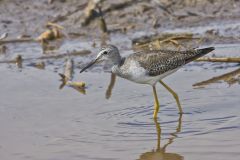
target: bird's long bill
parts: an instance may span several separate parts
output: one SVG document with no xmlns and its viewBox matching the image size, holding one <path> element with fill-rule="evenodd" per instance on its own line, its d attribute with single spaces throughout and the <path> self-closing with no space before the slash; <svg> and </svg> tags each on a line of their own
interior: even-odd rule
<svg viewBox="0 0 240 160">
<path fill-rule="evenodd" d="M 96 59 L 91 62 L 80 71 L 80 73 L 81 73 L 86 70 L 86 69 L 90 67 L 96 63 L 98 59 Z"/>
</svg>

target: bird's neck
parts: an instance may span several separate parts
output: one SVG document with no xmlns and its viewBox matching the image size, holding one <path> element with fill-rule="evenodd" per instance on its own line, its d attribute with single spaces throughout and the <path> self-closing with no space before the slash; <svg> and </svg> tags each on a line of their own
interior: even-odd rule
<svg viewBox="0 0 240 160">
<path fill-rule="evenodd" d="M 125 60 L 126 59 L 121 57 L 118 59 L 119 60 L 115 62 L 117 63 L 114 63 L 111 69 L 112 71 L 112 73 L 114 73 L 118 75 L 119 75 L 121 71 L 120 70 L 121 65 L 124 63 Z"/>
</svg>

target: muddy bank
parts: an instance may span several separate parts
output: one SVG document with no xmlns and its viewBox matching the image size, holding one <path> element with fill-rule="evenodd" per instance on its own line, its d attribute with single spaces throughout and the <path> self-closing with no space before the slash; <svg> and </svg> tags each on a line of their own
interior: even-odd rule
<svg viewBox="0 0 240 160">
<path fill-rule="evenodd" d="M 232 0 L 226 2 L 222 1 L 211 1 L 206 0 L 202 1 L 193 0 L 191 1 L 187 0 L 177 1 L 179 2 L 162 0 L 158 1 L 133 0 L 123 1 L 110 1 L 106 0 L 100 3 L 102 9 L 102 13 L 110 33 L 115 34 L 119 34 L 120 33 L 129 36 L 149 35 L 157 33 L 176 31 L 192 31 L 196 34 L 206 34 L 206 36 L 215 36 L 221 40 L 218 40 L 213 37 L 214 41 L 216 42 L 233 41 L 238 42 L 240 32 L 239 15 L 240 1 Z M 48 21 L 57 23 L 65 27 L 65 32 L 71 35 L 71 33 L 80 36 L 91 37 L 91 39 L 99 38 L 101 34 L 101 30 L 99 27 L 99 18 L 97 17 L 87 25 L 83 27 L 84 13 L 89 1 L 79 1 L 75 0 L 67 1 L 32 1 L 16 0 L 12 1 L 2 0 L 0 3 L 0 23 L 1 33 L 9 33 L 9 37 L 16 37 L 20 35 L 30 35 L 31 37 L 35 37 L 44 31 L 44 27 Z"/>
</svg>

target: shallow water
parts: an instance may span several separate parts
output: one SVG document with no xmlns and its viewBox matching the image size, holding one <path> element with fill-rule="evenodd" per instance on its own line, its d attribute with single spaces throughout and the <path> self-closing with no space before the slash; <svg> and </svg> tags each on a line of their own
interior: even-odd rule
<svg viewBox="0 0 240 160">
<path fill-rule="evenodd" d="M 24 62 L 23 69 L 19 69 L 13 64 L 1 64 L 0 70 L 1 76 L 0 82 L 1 90 L 0 95 L 1 99 L 0 104 L 0 158 L 6 160 L 37 159 L 41 160 L 90 159 L 108 160 L 123 159 L 139 159 L 143 160 L 154 159 L 167 159 L 171 160 L 190 159 L 198 160 L 206 159 L 210 160 L 240 159 L 240 117 L 239 82 L 230 86 L 223 81 L 198 88 L 191 87 L 195 83 L 238 69 L 239 65 L 231 64 L 191 63 L 165 79 L 166 83 L 178 93 L 184 112 L 182 118 L 177 112 L 177 105 L 173 98 L 164 88 L 159 85 L 157 87 L 161 107 L 160 109 L 158 121 L 152 120 L 153 106 L 153 99 L 151 87 L 130 82 L 117 77 L 110 99 L 104 99 L 111 75 L 106 72 L 99 72 L 101 66 L 95 67 L 91 71 L 79 74 L 76 68 L 75 80 L 85 81 L 87 85 L 86 96 L 69 87 L 65 87 L 61 90 L 57 89 L 60 84 L 57 72 L 62 72 L 64 59 L 49 62 L 45 70 L 40 70 L 27 65 L 32 62 Z M 236 57 L 238 45 L 218 45 L 214 54 L 223 55 L 227 52 Z M 92 54 L 86 57 L 76 57 L 75 62 L 79 60 L 85 63 L 94 55 Z M 39 53 L 38 48 L 34 50 Z"/>
</svg>

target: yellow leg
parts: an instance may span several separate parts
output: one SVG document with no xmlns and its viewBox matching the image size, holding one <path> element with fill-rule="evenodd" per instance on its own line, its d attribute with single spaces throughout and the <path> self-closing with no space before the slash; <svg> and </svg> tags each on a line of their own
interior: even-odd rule
<svg viewBox="0 0 240 160">
<path fill-rule="evenodd" d="M 158 111 L 159 113 L 159 108 L 160 108 L 158 99 L 156 89 L 154 85 L 153 88 L 153 93 L 155 102 L 154 105 L 154 111 L 153 118 L 156 119 L 157 117 Z"/>
<path fill-rule="evenodd" d="M 181 114 L 183 113 L 181 105 L 177 94 L 168 86 L 162 81 L 160 80 L 159 82 L 172 94 L 175 99 L 176 100 L 179 111 L 180 115 Z"/>
</svg>

